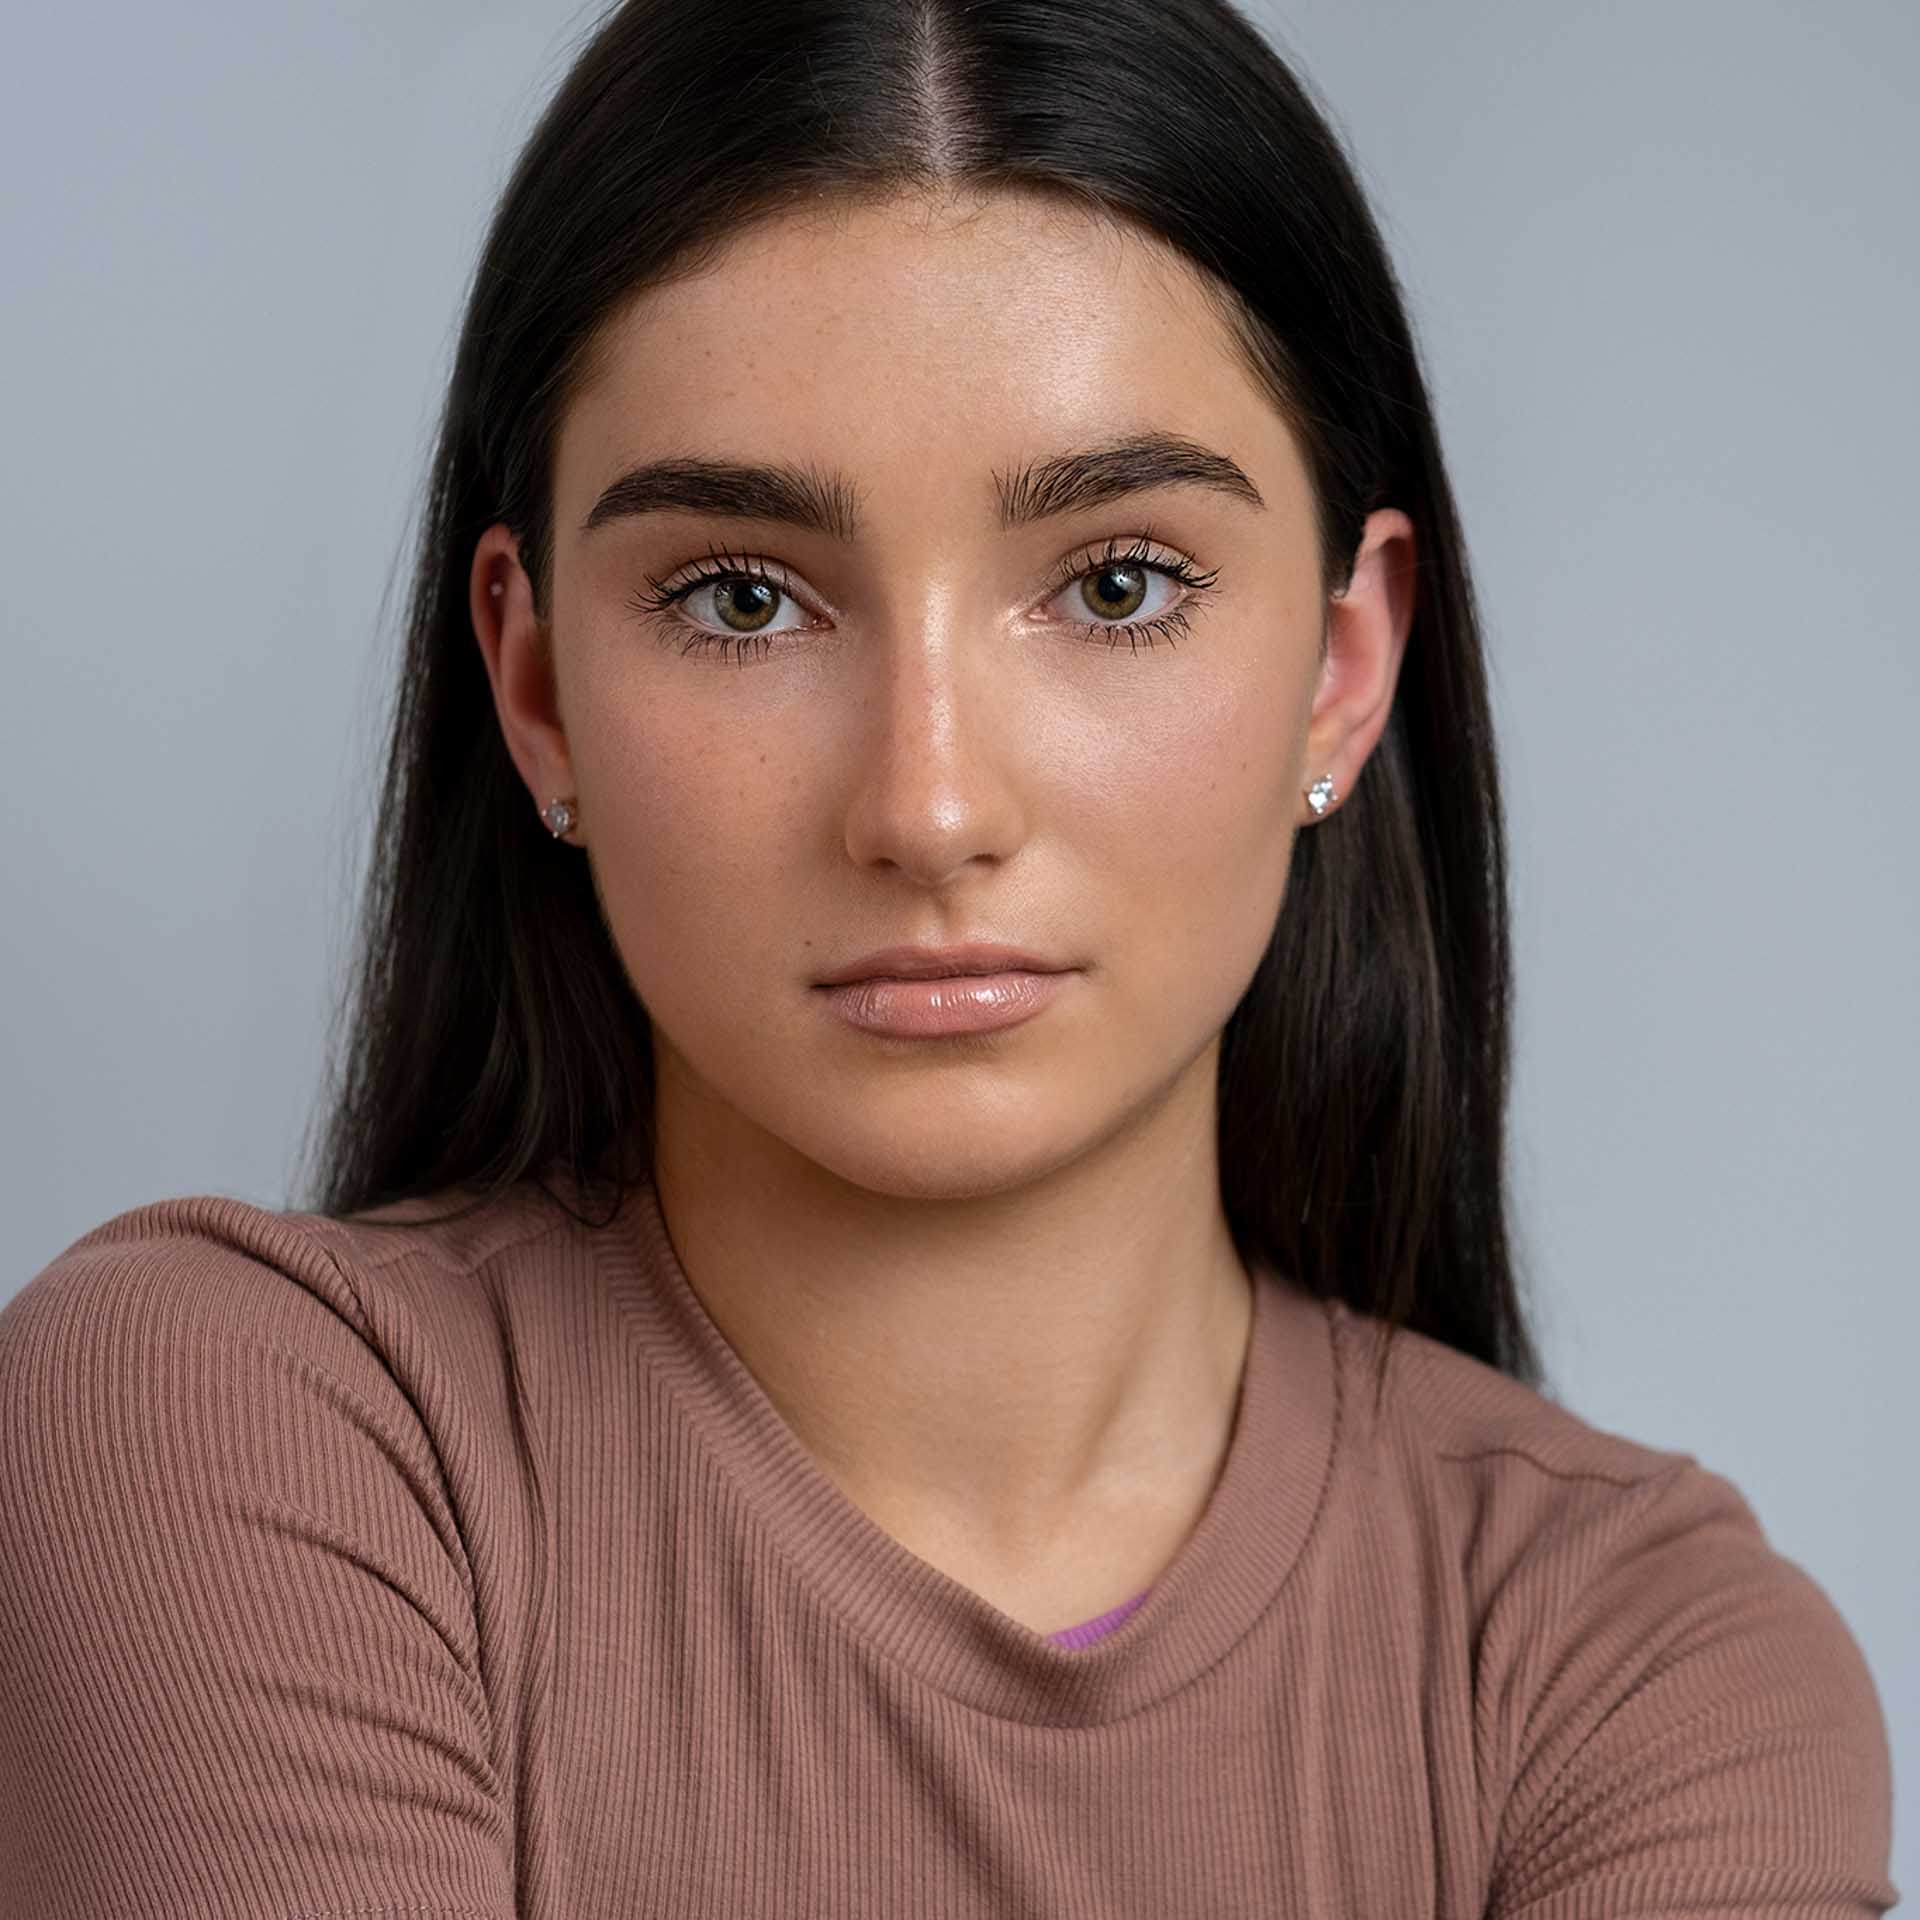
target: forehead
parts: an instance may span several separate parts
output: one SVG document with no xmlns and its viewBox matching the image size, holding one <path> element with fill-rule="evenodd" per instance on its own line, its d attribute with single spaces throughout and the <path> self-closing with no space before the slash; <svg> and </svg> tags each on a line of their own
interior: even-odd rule
<svg viewBox="0 0 1920 1920">
<path fill-rule="evenodd" d="M 687 451 L 820 460 L 928 488 L 976 485 L 996 459 L 1143 430 L 1173 431 L 1222 450 L 1255 474 L 1269 500 L 1305 487 L 1293 439 L 1239 352 L 1215 288 L 1174 250 L 1142 230 L 1041 193 L 999 192 L 965 199 L 914 194 L 780 215 L 748 226 L 699 270 L 646 289 L 622 305 L 601 330 L 561 424 L 555 476 L 571 504 L 642 454 Z"/>
</svg>

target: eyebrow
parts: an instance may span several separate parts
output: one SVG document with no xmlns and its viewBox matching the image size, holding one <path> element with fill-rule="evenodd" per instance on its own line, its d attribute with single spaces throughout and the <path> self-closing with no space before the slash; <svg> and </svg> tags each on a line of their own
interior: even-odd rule
<svg viewBox="0 0 1920 1920">
<path fill-rule="evenodd" d="M 618 519 L 664 512 L 689 512 L 786 524 L 850 543 L 861 537 L 860 492 L 844 474 L 785 464 L 750 464 L 681 456 L 638 464 L 605 487 L 582 525 L 583 535 Z M 1067 513 L 1092 509 L 1145 491 L 1184 486 L 1212 491 L 1265 510 L 1264 500 L 1253 480 L 1231 458 L 1186 437 L 1150 430 L 1091 447 L 1051 455 L 994 478 L 1001 530 L 1013 530 Z"/>
</svg>

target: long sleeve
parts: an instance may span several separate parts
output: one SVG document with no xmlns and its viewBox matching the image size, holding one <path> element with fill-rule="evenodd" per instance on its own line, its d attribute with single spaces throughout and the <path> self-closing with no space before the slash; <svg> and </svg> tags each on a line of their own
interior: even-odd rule
<svg viewBox="0 0 1920 1920">
<path fill-rule="evenodd" d="M 153 1207 L 90 1234 L 27 1285 L 0 1316 L 0 1913 L 50 1920 L 302 1920 L 369 1914 L 513 1920 L 515 1887 L 510 1805 L 490 1755 L 489 1712 L 477 1655 L 470 1570 L 431 1444 L 407 1398 L 357 1324 L 351 1288 L 335 1269 L 320 1290 Z M 332 1264 L 315 1242 L 288 1231 L 288 1261 Z"/>
<path fill-rule="evenodd" d="M 1731 1483 L 1690 1461 L 1678 1470 L 1627 1491 L 1575 1537 L 1555 1542 L 1531 1577 L 1572 1597 L 1550 1615 L 1564 1624 L 1528 1652 L 1523 1759 L 1506 1801 L 1488 1920 L 1609 1920 L 1685 1914 L 1692 1920 L 1751 1920 L 1758 1915 L 1850 1920 L 1883 1914 L 1898 1896 L 1884 1874 L 1891 1849 L 1892 1763 L 1882 1706 L 1858 1645 L 1832 1601 L 1803 1569 L 1771 1548 L 1747 1501 Z"/>
</svg>

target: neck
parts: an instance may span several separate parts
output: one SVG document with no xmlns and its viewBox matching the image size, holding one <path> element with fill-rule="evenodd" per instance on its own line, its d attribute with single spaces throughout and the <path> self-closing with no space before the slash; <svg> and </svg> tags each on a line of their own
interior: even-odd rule
<svg viewBox="0 0 1920 1920">
<path fill-rule="evenodd" d="M 669 1058 L 661 1075 L 654 1183 L 677 1255 L 706 1310 L 820 1467 L 889 1534 L 966 1583 L 1068 1624 L 1149 1584 L 1199 1519 L 1230 1441 L 1252 1313 L 1252 1283 L 1233 1246 L 1219 1202 L 1211 1053 L 1126 1135 L 1024 1184 L 963 1198 L 884 1194 L 840 1178 L 696 1092 Z"/>
</svg>

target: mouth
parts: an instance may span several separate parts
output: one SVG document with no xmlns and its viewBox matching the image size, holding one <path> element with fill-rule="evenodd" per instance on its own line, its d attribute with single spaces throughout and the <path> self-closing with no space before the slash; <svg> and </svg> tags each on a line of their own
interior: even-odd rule
<svg viewBox="0 0 1920 1920">
<path fill-rule="evenodd" d="M 941 949 L 903 946 L 875 951 L 821 978 L 815 985 L 826 989 L 875 980 L 938 980 L 988 976 L 1059 973 L 1073 970 L 1069 965 L 1002 943 L 971 943 L 967 946 Z"/>
<path fill-rule="evenodd" d="M 819 985 L 814 988 L 825 1008 L 853 1028 L 894 1042 L 923 1044 L 952 1037 L 982 1035 L 1022 1025 L 1068 994 L 1079 969 L 1014 967 L 996 963 L 993 972 L 877 973 Z"/>
</svg>

